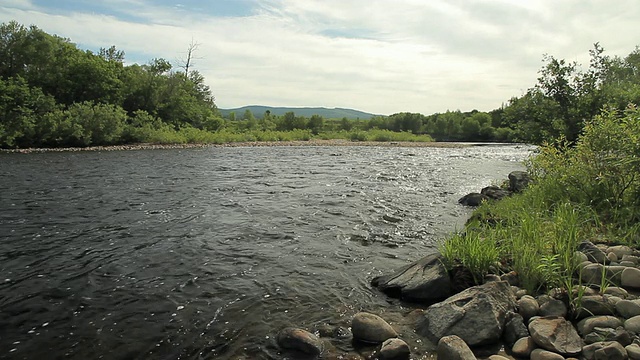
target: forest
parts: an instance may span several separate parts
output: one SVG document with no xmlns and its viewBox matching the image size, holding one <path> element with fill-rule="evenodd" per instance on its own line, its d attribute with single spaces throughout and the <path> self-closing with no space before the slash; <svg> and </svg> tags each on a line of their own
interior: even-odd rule
<svg viewBox="0 0 640 360">
<path fill-rule="evenodd" d="M 222 143 L 240 141 L 308 140 L 312 138 L 387 141 L 472 141 L 541 143 L 560 138 L 575 142 L 586 122 L 603 110 L 622 110 L 640 100 L 640 51 L 638 47 L 624 58 L 608 56 L 597 42 L 590 51 L 590 62 L 586 70 L 579 64 L 545 55 L 537 83 L 520 96 L 511 98 L 499 108 L 489 112 L 471 111 L 450 111 L 428 115 L 404 112 L 386 116 L 376 116 L 369 120 L 339 119 L 325 119 L 318 115 L 307 117 L 290 112 L 280 116 L 247 112 L 223 117 L 217 109 L 212 91 L 198 71 L 189 66 L 189 59 L 176 66 L 164 59 L 156 58 L 145 64 L 125 64 L 125 53 L 113 46 L 95 52 L 80 49 L 68 39 L 47 33 L 35 26 L 26 26 L 14 21 L 0 25 L 0 148 L 57 147 L 79 147 L 139 143 Z"/>
</svg>

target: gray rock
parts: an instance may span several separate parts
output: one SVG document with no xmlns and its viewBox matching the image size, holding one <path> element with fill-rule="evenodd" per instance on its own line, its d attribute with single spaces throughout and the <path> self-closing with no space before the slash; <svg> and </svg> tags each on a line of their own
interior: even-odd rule
<svg viewBox="0 0 640 360">
<path fill-rule="evenodd" d="M 531 321 L 529 325 L 529 331 L 533 339 L 538 346 L 546 350 L 565 355 L 572 355 L 580 353 L 582 346 L 582 341 L 576 330 L 570 322 L 559 316 L 554 318 L 538 318 Z"/>
<path fill-rule="evenodd" d="M 632 267 L 627 267 L 622 271 L 621 280 L 621 285 L 626 288 L 632 288 L 636 289 L 640 288 L 640 269 Z"/>
<path fill-rule="evenodd" d="M 281 330 L 277 336 L 277 343 L 282 349 L 295 350 L 307 354 L 316 356 L 323 352 L 323 343 L 317 336 L 307 331 L 302 329 L 289 327 Z"/>
<path fill-rule="evenodd" d="M 627 353 L 624 347 L 620 344 L 614 341 L 606 341 L 592 344 L 585 346 L 582 353 L 583 357 L 587 360 L 627 360 Z"/>
<path fill-rule="evenodd" d="M 625 261 L 627 261 L 632 262 L 636 264 L 639 264 L 640 262 L 640 257 L 639 257 L 635 255 L 623 255 L 622 259 L 620 260 Z"/>
<path fill-rule="evenodd" d="M 519 286 L 519 277 L 515 271 L 511 271 L 511 272 L 501 275 L 500 277 L 502 281 L 506 281 L 512 286 Z"/>
<path fill-rule="evenodd" d="M 352 320 L 351 326 L 352 330 L 353 338 L 359 341 L 370 343 L 381 343 L 388 339 L 397 337 L 396 331 L 382 318 L 376 315 L 364 312 L 361 312 L 356 314 Z"/>
<path fill-rule="evenodd" d="M 577 325 L 577 329 L 580 334 L 585 335 L 592 332 L 596 327 L 603 328 L 610 328 L 614 329 L 618 327 L 623 325 L 622 321 L 616 317 L 612 316 L 594 316 L 583 319 Z"/>
<path fill-rule="evenodd" d="M 630 334 L 623 327 L 619 327 L 615 329 L 611 328 L 605 328 L 595 327 L 593 331 L 588 334 L 584 337 L 585 344 L 592 344 L 597 342 L 608 341 L 615 341 L 619 343 L 623 346 L 631 344 L 632 338 Z"/>
<path fill-rule="evenodd" d="M 601 283 L 604 271 L 606 277 L 606 271 L 605 266 L 599 263 L 591 263 L 581 268 L 580 273 L 580 279 L 583 284 L 591 284 L 598 285 Z"/>
<path fill-rule="evenodd" d="M 637 344 L 631 344 L 624 347 L 627 352 L 629 359 L 634 360 L 640 360 L 640 346 Z"/>
<path fill-rule="evenodd" d="M 451 335 L 442 337 L 438 342 L 437 349 L 437 355 L 438 359 L 457 360 L 475 360 L 477 359 L 466 343 L 459 337 L 455 335 Z"/>
<path fill-rule="evenodd" d="M 528 173 L 524 171 L 513 171 L 508 175 L 509 181 L 509 190 L 513 192 L 520 192 L 524 190 L 528 186 L 531 179 Z"/>
<path fill-rule="evenodd" d="M 481 191 L 481 193 L 491 199 L 497 200 L 501 200 L 502 198 L 510 196 L 511 194 L 512 193 L 507 190 L 503 189 L 497 186 L 493 186 L 484 187 Z"/>
<path fill-rule="evenodd" d="M 566 305 L 561 300 L 550 298 L 541 305 L 539 311 L 540 316 L 546 317 L 547 316 L 557 316 L 566 317 L 568 309 Z"/>
<path fill-rule="evenodd" d="M 626 319 L 636 316 L 640 315 L 640 303 L 629 300 L 621 300 L 616 303 L 615 307 L 618 314 Z"/>
<path fill-rule="evenodd" d="M 607 298 L 601 295 L 591 295 L 589 296 L 583 296 L 580 301 L 580 307 L 575 311 L 576 318 L 582 318 L 597 315 L 615 315 L 615 306 L 611 304 Z"/>
<path fill-rule="evenodd" d="M 518 309 L 519 314 L 522 316 L 525 321 L 527 321 L 534 316 L 537 316 L 539 313 L 539 305 L 536 299 L 529 295 L 525 295 L 520 298 L 517 303 Z"/>
<path fill-rule="evenodd" d="M 397 338 L 394 338 L 384 341 L 379 352 L 379 360 L 408 360 L 410 357 L 410 348 L 408 344 L 402 340 Z"/>
<path fill-rule="evenodd" d="M 401 298 L 405 300 L 431 303 L 445 299 L 451 295 L 451 281 L 449 275 L 442 262 L 442 256 L 436 253 L 427 256 L 398 270 L 394 273 L 390 275 L 377 277 L 372 280 L 372 285 L 379 289 L 389 296 Z"/>
<path fill-rule="evenodd" d="M 635 316 L 624 321 L 624 328 L 628 331 L 635 334 L 640 334 L 640 314 L 639 316 Z"/>
<path fill-rule="evenodd" d="M 507 282 L 492 282 L 466 289 L 462 292 L 451 297 L 442 302 L 432 305 L 424 311 L 423 318 L 418 322 L 417 333 L 435 342 L 442 337 L 449 335 L 457 335 L 471 346 L 493 343 L 500 339 L 504 329 L 507 313 L 515 311 L 516 306 L 515 299 Z"/>
<path fill-rule="evenodd" d="M 621 259 L 626 255 L 633 255 L 634 253 L 633 248 L 632 250 L 629 246 L 623 245 L 619 245 L 615 246 L 611 246 L 607 248 L 607 252 L 614 253 L 617 257 Z"/>
<path fill-rule="evenodd" d="M 589 241 L 583 241 L 578 245 L 578 250 L 585 254 L 588 260 L 594 263 L 601 264 L 608 264 L 609 260 L 606 255 L 604 251 L 599 248 Z"/>
<path fill-rule="evenodd" d="M 509 360 L 509 359 L 503 356 L 499 355 L 492 355 L 490 356 L 489 356 L 488 360 Z"/>
<path fill-rule="evenodd" d="M 478 193 L 469 193 L 458 200 L 458 203 L 462 205 L 474 207 L 479 206 L 481 203 L 490 199 L 488 196 Z"/>
<path fill-rule="evenodd" d="M 628 291 L 623 288 L 614 286 L 610 286 L 605 289 L 604 294 L 607 295 L 611 295 L 616 296 L 620 298 L 625 299 L 629 297 L 629 295 Z"/>
<path fill-rule="evenodd" d="M 530 336 L 528 330 L 524 323 L 523 317 L 519 314 L 515 313 L 509 313 L 507 316 L 507 320 L 505 324 L 504 333 L 503 337 L 504 341 L 508 346 L 512 346 L 516 341 L 522 338 Z"/>
<path fill-rule="evenodd" d="M 534 340 L 529 336 L 528 337 L 522 338 L 516 341 L 512 348 L 512 352 L 514 356 L 525 358 L 529 358 L 532 351 L 537 347 Z"/>
<path fill-rule="evenodd" d="M 614 253 L 613 252 L 609 252 L 608 254 L 607 252 L 607 258 L 608 258 L 610 263 L 617 263 L 619 260 L 618 256 Z"/>
<path fill-rule="evenodd" d="M 543 349 L 537 348 L 532 351 L 530 357 L 531 360 L 562 360 L 566 359 L 563 356 L 553 352 L 548 351 Z"/>
</svg>

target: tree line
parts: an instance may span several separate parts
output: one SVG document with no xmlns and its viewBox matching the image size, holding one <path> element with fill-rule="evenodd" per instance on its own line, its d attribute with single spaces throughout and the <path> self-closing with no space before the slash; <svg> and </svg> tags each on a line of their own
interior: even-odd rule
<svg viewBox="0 0 640 360">
<path fill-rule="evenodd" d="M 0 25 L 0 148 L 84 146 L 150 142 L 213 142 L 244 138 L 235 135 L 244 133 L 257 138 L 284 138 L 272 132 L 295 132 L 304 138 L 337 136 L 356 140 L 367 138 L 362 132 L 376 131 L 376 138 L 385 139 L 390 131 L 441 141 L 487 141 L 540 143 L 561 137 L 574 142 L 586 122 L 604 109 L 622 109 L 640 101 L 640 49 L 636 49 L 624 58 L 607 56 L 597 42 L 590 52 L 591 58 L 588 69 L 584 70 L 577 64 L 545 55 L 537 83 L 520 97 L 513 97 L 499 108 L 489 112 L 472 111 L 468 112 L 450 111 L 428 115 L 404 112 L 386 116 L 376 116 L 369 120 L 329 119 L 316 115 L 307 118 L 290 112 L 278 117 L 269 113 L 255 114 L 248 110 L 242 115 L 231 113 L 225 119 L 218 112 L 211 89 L 205 83 L 204 77 L 192 66 L 191 57 L 197 48 L 192 41 L 185 65 L 177 68 L 163 58 L 153 59 L 146 64 L 125 65 L 125 53 L 112 46 L 95 52 L 80 49 L 68 39 L 48 34 L 35 26 L 27 27 L 14 21 Z M 269 136 L 258 136 L 256 132 L 270 132 Z"/>
</svg>

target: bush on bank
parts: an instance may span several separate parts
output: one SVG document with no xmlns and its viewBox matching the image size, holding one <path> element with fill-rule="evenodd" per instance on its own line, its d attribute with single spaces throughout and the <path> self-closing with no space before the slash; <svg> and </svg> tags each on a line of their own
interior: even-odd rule
<svg viewBox="0 0 640 360">
<path fill-rule="evenodd" d="M 574 145 L 562 140 L 542 146 L 538 154 L 530 158 L 526 164 L 534 183 L 522 193 L 496 202 L 485 202 L 474 213 L 462 233 L 454 234 L 440 246 L 447 267 L 463 266 L 472 273 L 474 282 L 479 283 L 486 274 L 517 271 L 523 288 L 532 293 L 558 287 L 569 290 L 579 282 L 576 270 L 579 265 L 574 254 L 580 242 L 587 239 L 595 242 L 620 243 L 636 247 L 640 245 L 640 145 L 640 109 L 630 105 L 625 112 L 604 111 L 586 124 L 584 130 Z M 607 285 L 604 277 L 602 286 Z"/>
</svg>

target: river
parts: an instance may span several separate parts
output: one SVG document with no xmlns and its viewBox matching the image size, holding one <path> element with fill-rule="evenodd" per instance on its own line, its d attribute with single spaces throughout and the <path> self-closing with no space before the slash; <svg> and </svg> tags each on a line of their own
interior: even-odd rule
<svg viewBox="0 0 640 360">
<path fill-rule="evenodd" d="M 532 147 L 505 145 L 456 148 L 324 147 L 220 147 L 185 149 L 99 152 L 61 152 L 0 155 L 0 359 L 281 359 L 274 337 L 282 327 L 295 326 L 314 331 L 348 328 L 351 317 L 360 310 L 375 312 L 396 325 L 413 349 L 415 358 L 429 358 L 428 347 L 410 331 L 410 311 L 417 306 L 390 299 L 368 285 L 373 277 L 389 272 L 434 251 L 446 234 L 462 226 L 470 211 L 455 203 L 462 195 L 507 178 L 508 173 L 521 168 Z M 332 355 L 346 354 L 355 351 L 349 341 L 328 338 Z"/>
</svg>

